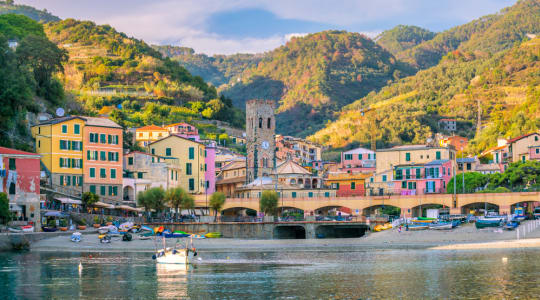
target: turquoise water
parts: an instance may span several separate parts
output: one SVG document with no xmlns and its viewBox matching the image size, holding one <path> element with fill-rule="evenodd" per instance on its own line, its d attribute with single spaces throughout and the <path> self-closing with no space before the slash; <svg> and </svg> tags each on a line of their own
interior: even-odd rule
<svg viewBox="0 0 540 300">
<path fill-rule="evenodd" d="M 464 251 L 402 250 L 376 251 L 345 251 L 325 252 L 315 251 L 248 253 L 200 253 L 201 261 L 188 269 L 177 266 L 165 265 L 156 266 L 149 254 L 75 253 L 0 253 L 0 299 L 72 299 L 76 298 L 93 299 L 156 299 L 377 299 L 400 298 L 406 299 L 513 298 L 540 298 L 540 249 L 504 250 Z"/>
</svg>

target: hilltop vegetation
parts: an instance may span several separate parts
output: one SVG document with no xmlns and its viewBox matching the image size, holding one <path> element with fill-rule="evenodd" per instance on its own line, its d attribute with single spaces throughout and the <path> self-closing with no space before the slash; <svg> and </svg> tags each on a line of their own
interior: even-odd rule
<svg viewBox="0 0 540 300">
<path fill-rule="evenodd" d="M 436 34 L 426 29 L 415 26 L 399 25 L 391 29 L 384 31 L 374 39 L 377 43 L 394 55 L 398 55 L 402 51 L 412 48 L 417 45 L 424 42 L 428 41 L 434 38 Z"/>
<path fill-rule="evenodd" d="M 217 87 L 239 79 L 242 72 L 246 69 L 257 64 L 262 58 L 264 54 L 241 54 L 208 56 L 204 54 L 196 54 L 192 48 L 171 46 L 152 46 L 165 56 L 169 57 L 178 62 L 187 69 L 191 73 L 196 76 L 200 76 L 206 81 Z"/>
<path fill-rule="evenodd" d="M 410 49 L 397 53 L 396 57 L 420 69 L 428 68 L 436 65 L 440 60 L 444 56 L 451 51 L 458 50 L 465 52 L 492 54 L 512 47 L 514 43 L 522 41 L 528 33 L 536 33 L 540 32 L 540 2 L 536 0 L 519 0 L 515 5 L 504 9 L 499 13 L 485 16 L 464 25 L 458 26 L 438 34 L 432 39 L 422 43 Z"/>
<path fill-rule="evenodd" d="M 39 10 L 33 7 L 25 5 L 18 5 L 14 4 L 12 0 L 8 0 L 6 1 L 0 1 L 0 15 L 5 14 L 18 14 L 26 16 L 35 21 L 42 23 L 56 21 L 61 19 L 51 14 L 46 10 Z"/>
<path fill-rule="evenodd" d="M 242 73 L 240 82 L 236 82 L 223 89 L 223 93 L 233 99 L 236 106 L 243 107 L 246 100 L 253 98 L 274 99 L 278 101 L 278 132 L 302 136 L 316 130 L 338 110 L 343 106 L 364 95 L 383 86 L 389 81 L 402 77 L 411 71 L 400 63 L 388 52 L 368 38 L 360 34 L 341 31 L 326 31 L 318 33 L 310 34 L 304 37 L 295 37 L 286 44 L 266 54 L 259 64 L 247 69 Z"/>
<path fill-rule="evenodd" d="M 22 15 L 6 14 L 0 16 L 0 101 L 2 105 L 0 109 L 0 145 L 28 149 L 28 139 L 29 133 L 28 129 L 27 112 L 38 112 L 45 108 L 50 108 L 63 103 L 64 95 L 60 82 L 53 77 L 54 73 L 62 70 L 62 64 L 67 58 L 66 52 L 60 49 L 45 36 L 42 25 Z M 8 46 L 8 39 L 18 39 L 18 45 L 16 49 Z"/>
</svg>

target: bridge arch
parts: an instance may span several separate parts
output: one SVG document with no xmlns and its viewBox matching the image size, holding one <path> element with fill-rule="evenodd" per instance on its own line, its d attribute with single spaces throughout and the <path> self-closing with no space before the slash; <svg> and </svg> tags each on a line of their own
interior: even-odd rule
<svg viewBox="0 0 540 300">
<path fill-rule="evenodd" d="M 526 212 L 532 212 L 534 208 L 535 204 L 536 201 L 532 200 L 523 200 L 525 201 L 520 201 L 514 202 L 509 204 L 510 212 L 510 213 L 514 213 L 514 212 L 517 207 L 521 207 L 525 209 Z"/>
<path fill-rule="evenodd" d="M 221 215 L 224 216 L 248 216 L 247 210 L 252 210 L 252 209 L 248 207 L 231 207 L 224 209 L 221 211 Z"/>
<path fill-rule="evenodd" d="M 397 217 L 399 217 L 403 212 L 401 208 L 397 206 L 391 205 L 377 204 L 370 206 L 366 207 L 362 210 L 362 214 L 365 216 L 378 215 L 387 215 Z"/>
<path fill-rule="evenodd" d="M 461 206 L 461 213 L 465 215 L 473 214 L 476 215 L 483 215 L 485 214 L 485 210 L 489 211 L 493 211 L 498 213 L 500 211 L 500 207 L 498 204 L 487 202 L 473 202 Z"/>
<path fill-rule="evenodd" d="M 439 214 L 449 214 L 450 207 L 446 205 L 438 203 L 425 203 L 417 205 L 411 208 L 412 217 L 427 217 L 427 210 L 430 209 L 439 209 Z"/>
<path fill-rule="evenodd" d="M 315 215 L 322 215 L 326 216 L 331 215 L 349 215 L 353 214 L 353 210 L 351 208 L 341 205 L 335 205 L 329 204 L 331 205 L 327 205 L 314 209 L 313 211 Z"/>
</svg>

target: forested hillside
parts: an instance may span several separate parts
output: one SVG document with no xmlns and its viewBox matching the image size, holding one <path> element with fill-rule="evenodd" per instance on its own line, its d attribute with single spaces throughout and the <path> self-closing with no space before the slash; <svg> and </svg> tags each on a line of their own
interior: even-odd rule
<svg viewBox="0 0 540 300">
<path fill-rule="evenodd" d="M 398 55 L 402 51 L 412 48 L 419 44 L 433 39 L 436 34 L 426 29 L 415 26 L 399 25 L 391 29 L 384 31 L 379 35 L 375 39 L 376 42 L 394 55 Z"/>
<path fill-rule="evenodd" d="M 440 131 L 436 122 L 443 117 L 458 118 L 458 134 L 472 138 L 469 151 L 477 153 L 495 144 L 497 137 L 515 136 L 538 128 L 540 119 L 538 112 L 540 73 L 540 39 L 537 38 L 491 56 L 473 56 L 456 51 L 449 54 L 436 66 L 383 88 L 380 92 L 370 94 L 366 97 L 344 108 L 340 118 L 310 138 L 335 147 L 342 147 L 352 143 L 368 144 L 372 133 L 376 133 L 378 147 L 407 143 L 423 143 L 436 132 Z M 475 135 L 478 110 L 478 103 L 483 121 L 480 135 Z M 360 111 L 369 107 L 375 109 L 363 116 Z M 375 118 L 376 130 L 370 127 L 369 118 Z"/>
<path fill-rule="evenodd" d="M 69 19 L 46 24 L 45 30 L 50 39 L 68 51 L 70 59 L 64 66 L 64 71 L 61 77 L 66 89 L 73 93 L 78 102 L 83 106 L 78 109 L 85 113 L 96 114 L 105 106 L 117 108 L 112 112 L 113 118 L 124 126 L 129 127 L 172 122 L 189 121 L 203 118 L 220 120 L 229 122 L 234 126 L 243 126 L 244 118 L 240 110 L 233 108 L 230 100 L 223 97 L 218 97 L 215 87 L 207 84 L 201 77 L 192 75 L 176 62 L 168 58 L 163 58 L 159 52 L 142 41 L 129 37 L 107 25 L 97 25 L 92 22 Z"/>
<path fill-rule="evenodd" d="M 236 106 L 243 107 L 246 100 L 253 98 L 274 99 L 278 101 L 278 132 L 282 133 L 302 136 L 313 132 L 323 126 L 325 122 L 333 117 L 333 112 L 354 100 L 384 86 L 389 81 L 402 77 L 411 71 L 397 61 L 392 55 L 370 39 L 360 34 L 341 31 L 325 31 L 291 39 L 287 44 L 266 54 L 259 64 L 243 71 L 240 82 L 235 82 L 222 91 L 233 100 Z"/>
<path fill-rule="evenodd" d="M 53 73 L 62 70 L 62 64 L 67 58 L 66 52 L 60 49 L 45 36 L 42 25 L 22 15 L 5 14 L 0 16 L 0 104 L 0 120 L 0 145 L 25 149 L 30 149 L 29 133 L 27 113 L 31 112 L 36 113 L 47 109 L 51 110 L 64 103 L 64 93 L 60 82 L 54 78 Z M 13 39 L 18 42 L 18 47 L 9 47 L 8 41 Z"/>
<path fill-rule="evenodd" d="M 192 48 L 172 46 L 152 46 L 165 56 L 169 57 L 178 62 L 188 70 L 191 74 L 202 77 L 206 81 L 217 87 L 227 84 L 231 81 L 235 81 L 240 80 L 241 73 L 246 69 L 257 64 L 265 54 L 246 54 L 218 55 L 210 56 L 203 54 L 196 54 Z"/>
<path fill-rule="evenodd" d="M 0 15 L 5 14 L 17 14 L 24 15 L 36 21 L 41 23 L 55 21 L 59 21 L 59 18 L 51 14 L 46 10 L 38 10 L 33 7 L 25 5 L 18 5 L 14 4 L 14 1 L 7 0 L 5 1 L 0 1 Z"/>
<path fill-rule="evenodd" d="M 420 69 L 424 69 L 436 65 L 444 55 L 454 50 L 459 50 L 467 52 L 492 54 L 512 47 L 514 43 L 522 41 L 528 33 L 536 33 L 540 32 L 540 1 L 536 0 L 520 0 L 514 5 L 504 9 L 499 13 L 485 16 L 469 23 L 455 27 L 438 34 L 432 39 L 416 46 L 396 54 L 397 58 L 407 62 Z"/>
</svg>

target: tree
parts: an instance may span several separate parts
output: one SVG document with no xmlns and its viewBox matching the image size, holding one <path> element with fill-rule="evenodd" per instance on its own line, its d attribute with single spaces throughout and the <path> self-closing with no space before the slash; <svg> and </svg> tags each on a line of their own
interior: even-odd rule
<svg viewBox="0 0 540 300">
<path fill-rule="evenodd" d="M 1 192 L 0 195 L 0 216 L 1 224 L 7 224 L 11 217 L 11 214 L 9 210 L 9 200 L 6 193 Z"/>
<path fill-rule="evenodd" d="M 211 195 L 209 204 L 212 209 L 214 210 L 215 214 L 215 221 L 217 220 L 217 216 L 219 210 L 220 212 L 222 208 L 225 203 L 226 199 L 226 197 L 223 193 L 219 192 L 216 192 Z"/>
<path fill-rule="evenodd" d="M 84 194 L 83 192 L 82 199 L 83 205 L 87 208 L 91 207 L 92 206 L 99 201 L 99 196 L 94 193 L 90 192 L 85 192 Z"/>
<path fill-rule="evenodd" d="M 194 201 L 192 196 L 179 186 L 175 188 L 171 188 L 166 191 L 165 195 L 165 199 L 171 207 L 175 208 L 175 211 L 180 215 L 180 209 L 190 209 L 194 207 Z"/>
<path fill-rule="evenodd" d="M 274 191 L 266 190 L 264 192 L 263 190 L 260 200 L 260 211 L 264 212 L 265 215 L 275 215 L 277 211 L 279 195 Z"/>
<path fill-rule="evenodd" d="M 150 202 L 153 209 L 155 209 L 158 213 L 163 211 L 166 207 L 165 191 L 160 187 L 155 187 L 147 190 L 146 192 Z"/>
<path fill-rule="evenodd" d="M 483 188 L 487 185 L 489 177 L 486 175 L 476 172 L 467 172 L 464 174 L 465 180 L 465 193 L 473 193 L 478 189 Z M 456 193 L 463 193 L 463 174 L 457 174 L 455 177 L 451 178 L 447 185 L 447 194 L 454 194 L 454 181 L 457 177 L 456 186 Z"/>
<path fill-rule="evenodd" d="M 16 50 L 16 53 L 19 65 L 28 68 L 33 74 L 37 84 L 36 91 L 37 95 L 42 96 L 49 100 L 59 100 L 58 97 L 63 97 L 63 90 L 59 82 L 52 79 L 55 72 L 63 71 L 62 63 L 67 61 L 68 57 L 67 51 L 59 48 L 45 36 L 41 36 L 31 34 L 23 38 Z"/>
<path fill-rule="evenodd" d="M 146 213 L 148 214 L 152 208 L 152 202 L 147 192 L 148 191 L 142 191 L 137 194 L 137 204 L 140 206 L 144 207 Z"/>
</svg>

